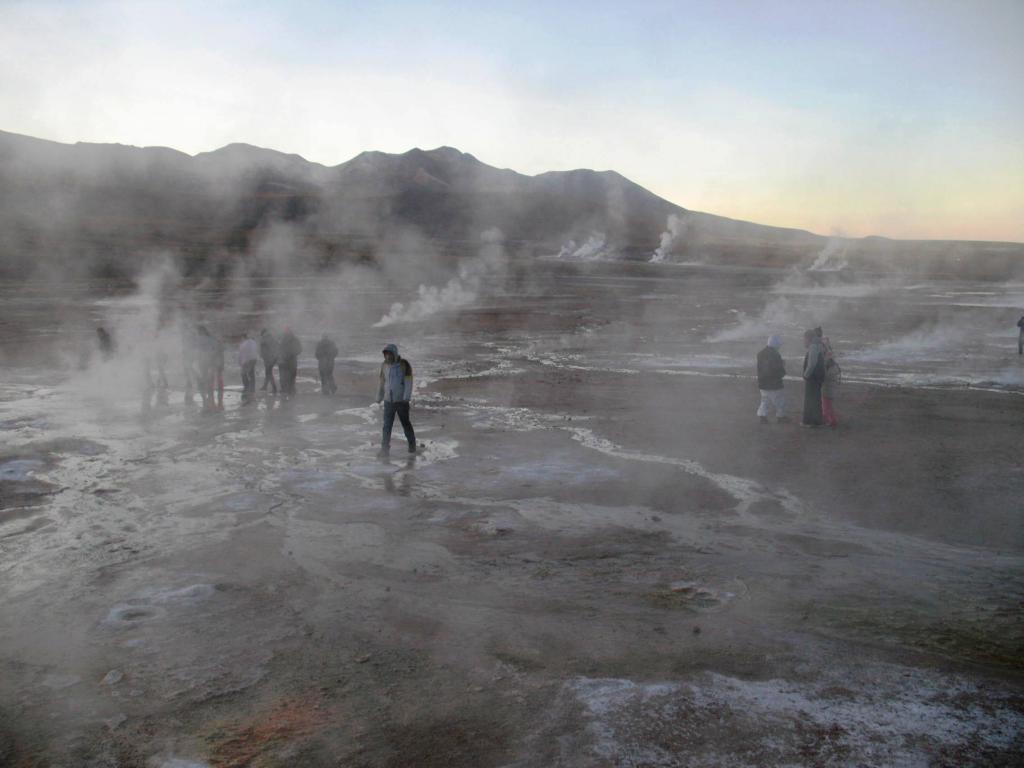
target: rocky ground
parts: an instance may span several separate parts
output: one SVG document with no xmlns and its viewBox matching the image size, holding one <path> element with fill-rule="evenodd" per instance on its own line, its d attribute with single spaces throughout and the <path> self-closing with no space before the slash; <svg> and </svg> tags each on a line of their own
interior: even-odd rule
<svg viewBox="0 0 1024 768">
<path fill-rule="evenodd" d="M 748 378 L 645 374 L 563 365 L 515 351 L 497 354 L 490 368 L 439 377 L 420 387 L 412 413 L 425 450 L 407 459 L 400 438 L 386 463 L 374 458 L 379 413 L 367 406 L 373 373 L 345 369 L 338 398 L 321 398 L 305 370 L 298 399 L 242 405 L 231 395 L 224 413 L 204 414 L 179 403 L 143 418 L 98 397 L 17 375 L 3 385 L 0 472 L 0 765 L 28 767 L 561 766 L 1019 765 L 1024 753 L 1024 572 L 1019 437 L 1024 400 L 1015 394 L 847 385 L 838 407 L 845 423 L 836 431 L 756 422 L 756 388 Z"/>
</svg>

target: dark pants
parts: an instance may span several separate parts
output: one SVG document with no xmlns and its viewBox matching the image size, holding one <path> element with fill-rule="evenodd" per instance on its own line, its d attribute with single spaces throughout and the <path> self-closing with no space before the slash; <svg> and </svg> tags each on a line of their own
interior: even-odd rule
<svg viewBox="0 0 1024 768">
<path fill-rule="evenodd" d="M 390 450 L 390 441 L 396 413 L 401 423 L 411 452 L 416 448 L 416 438 L 410 418 L 410 402 L 383 402 L 383 421 L 382 450 L 386 451 Z"/>
<path fill-rule="evenodd" d="M 247 395 L 254 394 L 256 387 L 256 374 L 255 369 L 257 361 L 253 360 L 242 365 L 241 369 L 241 373 L 243 389 L 243 394 Z"/>
<path fill-rule="evenodd" d="M 327 363 L 319 363 L 319 372 L 322 394 L 334 394 L 337 390 L 337 386 L 334 377 L 334 361 Z"/>
<path fill-rule="evenodd" d="M 287 359 L 280 362 L 279 367 L 281 382 L 281 394 L 288 396 L 295 396 L 295 385 L 297 373 L 297 360 Z"/>
<path fill-rule="evenodd" d="M 278 390 L 277 384 L 275 380 L 273 371 L 276 361 L 272 361 L 270 362 L 264 361 L 265 371 L 265 377 L 262 390 L 266 391 L 268 387 L 268 383 L 272 387 L 272 391 L 275 395 Z"/>
<path fill-rule="evenodd" d="M 1018 342 L 1018 355 L 1024 354 L 1024 331 L 1023 329 L 1019 335 Z"/>
<path fill-rule="evenodd" d="M 823 424 L 823 418 L 821 398 L 821 382 L 816 380 L 805 379 L 804 404 L 803 410 L 802 423 L 808 425 L 819 426 Z"/>
</svg>

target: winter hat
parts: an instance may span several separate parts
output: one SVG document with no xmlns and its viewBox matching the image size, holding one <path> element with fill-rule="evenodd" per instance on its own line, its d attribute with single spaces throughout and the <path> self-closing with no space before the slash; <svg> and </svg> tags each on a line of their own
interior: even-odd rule
<svg viewBox="0 0 1024 768">
<path fill-rule="evenodd" d="M 382 352 L 389 352 L 393 353 L 398 358 L 398 346 L 392 343 L 388 343 L 383 349 Z"/>
<path fill-rule="evenodd" d="M 775 349 L 779 349 L 781 345 L 781 339 L 779 335 L 771 335 L 767 341 L 767 346 L 771 347 Z"/>
</svg>

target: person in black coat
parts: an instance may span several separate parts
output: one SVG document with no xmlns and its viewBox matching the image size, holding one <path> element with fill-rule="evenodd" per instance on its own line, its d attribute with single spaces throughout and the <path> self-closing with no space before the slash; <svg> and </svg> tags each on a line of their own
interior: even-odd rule
<svg viewBox="0 0 1024 768">
<path fill-rule="evenodd" d="M 279 354 L 279 368 L 281 376 L 281 392 L 284 397 L 289 398 L 294 396 L 296 391 L 295 385 L 298 365 L 298 358 L 302 350 L 302 346 L 300 341 L 290 328 L 286 327 L 280 341 Z"/>
<path fill-rule="evenodd" d="M 265 369 L 265 377 L 261 390 L 266 391 L 269 384 L 272 388 L 272 392 L 275 396 L 279 390 L 275 379 L 273 370 L 278 360 L 278 343 L 276 338 L 265 328 L 261 331 L 260 338 L 260 356 L 263 361 Z"/>
<path fill-rule="evenodd" d="M 780 422 L 789 420 L 785 415 L 785 400 L 783 386 L 783 380 L 786 373 L 784 362 L 779 351 L 781 340 L 778 335 L 772 335 L 768 340 L 766 345 L 757 355 L 757 372 L 758 386 L 761 398 L 757 413 L 761 423 L 767 423 L 769 411 L 775 411 L 776 421 Z"/>
<path fill-rule="evenodd" d="M 334 377 L 335 358 L 338 354 L 338 348 L 325 332 L 315 348 L 315 356 L 318 362 L 319 374 L 322 394 L 329 395 L 337 393 L 337 387 Z"/>
</svg>

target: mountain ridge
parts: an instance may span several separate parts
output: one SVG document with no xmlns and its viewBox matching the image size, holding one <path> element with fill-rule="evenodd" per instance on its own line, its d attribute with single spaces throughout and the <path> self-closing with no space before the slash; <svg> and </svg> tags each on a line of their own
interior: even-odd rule
<svg viewBox="0 0 1024 768">
<path fill-rule="evenodd" d="M 349 259 L 371 263 L 399 237 L 420 238 L 454 258 L 476 245 L 483 230 L 500 229 L 515 255 L 534 256 L 563 253 L 567 245 L 598 238 L 606 252 L 628 260 L 645 260 L 661 246 L 677 259 L 781 267 L 809 262 L 830 239 L 802 229 L 767 225 L 690 210 L 658 196 L 614 170 L 577 169 L 527 174 L 486 164 L 471 154 L 447 145 L 396 153 L 368 150 L 332 167 L 307 160 L 303 156 L 239 142 L 192 155 L 168 147 L 79 142 L 68 144 L 0 131 L 0 270 L 11 273 L 51 257 L 117 272 L 118 262 L 129 270 L 143 248 L 179 251 L 191 267 L 232 258 L 245 258 L 273 226 L 284 223 L 296 231 L 317 264 Z M 957 241 L 904 241 L 874 237 L 843 240 L 845 250 L 878 266 L 888 254 L 910 251 L 929 252 L 931 261 L 955 269 L 967 254 L 990 261 L 1024 258 L 1024 246 L 1010 243 Z M 671 216 L 676 218 L 677 232 L 665 233 Z"/>
</svg>

